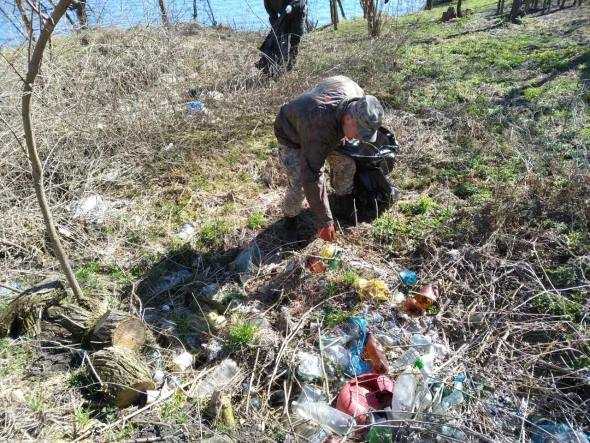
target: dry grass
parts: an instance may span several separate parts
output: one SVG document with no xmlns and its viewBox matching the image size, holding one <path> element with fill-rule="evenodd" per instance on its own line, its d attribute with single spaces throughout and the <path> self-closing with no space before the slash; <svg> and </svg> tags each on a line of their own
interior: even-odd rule
<svg viewBox="0 0 590 443">
<path fill-rule="evenodd" d="M 258 235 L 247 226 L 253 213 L 264 213 L 268 226 L 277 220 L 282 177 L 274 174 L 272 122 L 278 105 L 328 75 L 347 74 L 388 104 L 387 124 L 395 130 L 404 148 L 394 175 L 404 192 L 403 201 L 373 224 L 347 229 L 339 242 L 353 254 L 387 269 L 395 285 L 395 270 L 405 265 L 419 271 L 423 281 L 438 281 L 443 292 L 439 314 L 411 323 L 387 307 L 370 307 L 403 326 L 433 332 L 454 354 L 439 376 L 446 383 L 460 369 L 468 371 L 468 401 L 448 417 L 428 417 L 428 423 L 413 423 L 424 438 L 441 432 L 437 423 L 461 415 L 456 424 L 475 439 L 482 435 L 495 441 L 527 440 L 538 416 L 588 427 L 588 244 L 587 217 L 588 63 L 571 67 L 537 88 L 533 83 L 554 71 L 509 58 L 523 47 L 544 49 L 538 59 L 554 70 L 552 47 L 565 30 L 573 57 L 588 38 L 580 35 L 575 14 L 588 8 L 528 19 L 523 27 L 498 27 L 477 33 L 495 22 L 485 13 L 452 24 L 438 25 L 425 14 L 391 23 L 380 39 L 367 41 L 363 24 L 343 24 L 337 35 L 327 30 L 305 39 L 296 70 L 270 83 L 251 70 L 260 36 L 221 30 L 159 29 L 92 32 L 86 47 L 71 39 L 55 40 L 46 58 L 33 112 L 53 210 L 85 291 L 126 306 L 129 284 L 186 265 L 194 271 L 193 281 L 146 304 L 145 319 L 169 344 L 147 351 L 150 364 L 167 360 L 182 347 L 199 350 L 189 321 L 197 310 L 193 296 L 208 282 L 234 287 L 235 274 L 226 266 L 236 248 Z M 275 231 L 262 238 L 266 267 L 246 287 L 247 301 L 226 312 L 231 324 L 215 334 L 222 343 L 241 335 L 230 325 L 259 321 L 263 311 L 273 332 L 230 353 L 251 376 L 254 393 L 235 385 L 234 406 L 242 422 L 234 435 L 237 439 L 280 440 L 293 426 L 281 410 L 265 407 L 269 378 L 276 368 L 277 382 L 270 390 L 298 382 L 288 375 L 297 349 L 312 348 L 326 312 L 363 312 L 350 287 L 335 285 L 341 275 L 317 278 L 277 275 L 289 259 L 287 246 L 277 251 Z M 22 339 L 0 341 L 0 404 L 4 412 L 0 438 L 74 439 L 90 428 L 113 422 L 120 415 L 100 399 L 93 382 L 84 377 L 77 352 L 58 352 L 54 364 L 46 341 Z M 0 269 L 4 282 L 33 283 L 57 268 L 43 233 L 25 156 L 4 123 L 0 127 Z M 99 438 L 186 437 L 230 432 L 203 413 L 202 406 L 179 393 L 163 404 L 100 434 Z M 0 63 L 0 117 L 19 133 L 19 81 L 9 67 Z M 73 220 L 69 208 L 77 199 L 95 192 L 104 196 L 110 208 L 100 225 Z M 184 106 L 190 89 L 207 104 L 208 114 L 188 118 Z M 195 224 L 197 235 L 186 246 L 173 235 L 187 221 Z M 513 47 L 486 60 L 485 48 L 495 39 Z M 4 52 L 17 68 L 23 67 L 23 50 Z M 392 360 L 403 350 L 404 342 L 386 350 Z M 266 283 L 283 295 L 269 303 Z M 548 36 L 546 43 L 526 40 L 534 32 Z M 469 66 L 487 70 L 478 81 Z M 190 381 L 204 371 L 194 371 L 180 378 Z M 262 400 L 262 408 L 253 407 L 254 398 Z M 212 90 L 224 95 L 214 100 Z M 521 95 L 509 95 L 522 86 Z"/>
</svg>

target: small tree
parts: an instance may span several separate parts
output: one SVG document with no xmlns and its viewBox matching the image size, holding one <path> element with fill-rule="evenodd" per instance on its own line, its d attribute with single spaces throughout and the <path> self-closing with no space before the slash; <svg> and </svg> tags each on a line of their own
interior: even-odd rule
<svg viewBox="0 0 590 443">
<path fill-rule="evenodd" d="M 513 1 L 510 13 L 510 21 L 514 23 L 518 23 L 518 19 L 522 14 L 522 10 L 523 0 L 513 0 Z"/>
<path fill-rule="evenodd" d="M 383 0 L 359 0 L 363 11 L 364 18 L 367 20 L 368 31 L 370 37 L 376 37 L 380 35 L 386 16 L 384 9 L 385 1 Z"/>
<path fill-rule="evenodd" d="M 43 18 L 40 34 L 29 56 L 27 73 L 23 79 L 23 91 L 21 105 L 23 128 L 25 138 L 26 150 L 31 167 L 34 188 L 38 202 L 53 249 L 63 272 L 75 298 L 82 304 L 84 300 L 83 292 L 73 272 L 58 235 L 45 191 L 43 167 L 37 148 L 31 115 L 31 105 L 36 79 L 40 71 L 46 46 L 57 24 L 64 15 L 71 4 L 73 0 L 60 0 L 54 8 L 50 16 Z M 31 31 L 29 38 L 29 46 L 33 45 L 34 39 Z"/>
<path fill-rule="evenodd" d="M 169 18 L 168 15 L 166 8 L 165 1 L 163 0 L 158 0 L 158 3 L 162 22 L 164 26 L 169 26 L 170 24 Z"/>
</svg>

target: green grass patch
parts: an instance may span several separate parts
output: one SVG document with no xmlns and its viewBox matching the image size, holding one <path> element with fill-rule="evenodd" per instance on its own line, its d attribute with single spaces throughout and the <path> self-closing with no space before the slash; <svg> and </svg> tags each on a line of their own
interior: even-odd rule
<svg viewBox="0 0 590 443">
<path fill-rule="evenodd" d="M 204 223 L 202 226 L 199 235 L 199 239 L 201 243 L 207 246 L 219 246 L 223 245 L 225 236 L 230 232 L 230 226 L 226 221 L 222 220 L 215 220 Z"/>
<path fill-rule="evenodd" d="M 240 321 L 230 327 L 228 335 L 229 345 L 232 348 L 239 348 L 247 346 L 254 342 L 259 331 L 259 327 L 251 322 L 244 321 Z"/>
<path fill-rule="evenodd" d="M 581 294 L 574 295 L 575 301 L 564 296 L 553 293 L 542 293 L 533 300 L 533 306 L 540 312 L 566 318 L 571 321 L 580 322 L 583 316 L 583 307 L 581 300 L 585 297 Z"/>
<path fill-rule="evenodd" d="M 324 309 L 324 322 L 325 326 L 329 328 L 333 328 L 337 326 L 346 322 L 352 315 L 351 313 L 337 308 L 332 307 L 328 307 Z"/>
<path fill-rule="evenodd" d="M 251 229 L 256 230 L 260 229 L 266 225 L 267 221 L 265 216 L 263 212 L 259 211 L 255 211 L 249 215 L 247 222 L 247 227 Z"/>
</svg>

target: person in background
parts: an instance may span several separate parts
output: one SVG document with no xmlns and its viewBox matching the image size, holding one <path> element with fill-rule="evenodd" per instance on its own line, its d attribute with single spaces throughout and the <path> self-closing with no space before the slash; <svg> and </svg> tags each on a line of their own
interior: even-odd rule
<svg viewBox="0 0 590 443">
<path fill-rule="evenodd" d="M 256 66 L 266 74 L 277 75 L 283 67 L 289 70 L 293 68 L 298 52 L 298 48 L 301 38 L 305 32 L 307 11 L 307 0 L 264 0 L 264 6 L 269 16 L 269 21 L 271 25 L 271 30 L 263 43 L 259 49 L 262 53 L 261 59 L 257 62 Z"/>
<path fill-rule="evenodd" d="M 369 143 L 380 143 L 377 139 L 382 122 L 384 111 L 378 99 L 370 95 L 366 95 L 357 83 L 345 76 L 335 76 L 324 80 L 310 90 L 300 95 L 282 106 L 275 120 L 274 129 L 279 146 L 279 154 L 281 162 L 287 173 L 289 184 L 283 203 L 283 213 L 287 221 L 287 228 L 293 230 L 296 226 L 295 217 L 301 212 L 305 198 L 314 215 L 318 236 L 327 241 L 333 241 L 336 235 L 324 177 L 324 165 L 327 159 L 330 166 L 330 183 L 336 195 L 352 198 L 356 168 L 355 160 L 338 152 L 347 140 L 357 140 Z"/>
</svg>

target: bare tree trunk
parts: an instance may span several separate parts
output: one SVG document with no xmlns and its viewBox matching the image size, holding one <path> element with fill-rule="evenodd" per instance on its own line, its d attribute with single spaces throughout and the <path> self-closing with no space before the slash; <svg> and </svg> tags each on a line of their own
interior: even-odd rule
<svg viewBox="0 0 590 443">
<path fill-rule="evenodd" d="M 47 200 L 44 187 L 43 167 L 37 149 L 31 121 L 31 101 L 34 83 L 41 67 L 44 51 L 55 27 L 71 4 L 72 0 L 60 0 L 50 17 L 46 19 L 38 40 L 28 64 L 28 69 L 23 87 L 22 106 L 22 116 L 27 152 L 31 166 L 34 186 L 36 195 L 53 248 L 61 267 L 75 298 L 80 304 L 84 304 L 84 298 L 83 293 L 69 263 L 69 259 L 65 253 L 55 227 L 53 219 Z"/>
<path fill-rule="evenodd" d="M 458 0 L 456 8 L 456 11 L 457 17 L 461 17 L 463 16 L 462 9 L 462 0 Z"/>
<path fill-rule="evenodd" d="M 193 20 L 197 21 L 198 14 L 197 11 L 197 0 L 193 0 Z"/>
<path fill-rule="evenodd" d="M 340 10 L 340 12 L 343 18 L 346 20 L 346 17 L 344 9 L 342 5 L 341 0 L 337 0 L 338 5 Z"/>
<path fill-rule="evenodd" d="M 513 1 L 510 13 L 510 21 L 514 23 L 518 22 L 517 21 L 517 18 L 521 15 L 521 11 L 523 0 L 513 0 Z"/>
<path fill-rule="evenodd" d="M 433 6 L 433 0 L 428 0 L 426 1 L 425 10 L 432 10 Z"/>
<path fill-rule="evenodd" d="M 335 31 L 338 29 L 338 12 L 337 7 L 336 0 L 330 0 L 330 6 L 331 20 Z"/>
<path fill-rule="evenodd" d="M 160 9 L 161 18 L 163 25 L 167 27 L 168 26 L 170 25 L 169 19 L 164 0 L 158 0 L 159 9 Z"/>
<path fill-rule="evenodd" d="M 86 8 L 86 0 L 79 0 L 76 6 L 75 12 L 80 26 L 80 29 L 87 29 L 88 23 L 87 13 Z"/>
</svg>

